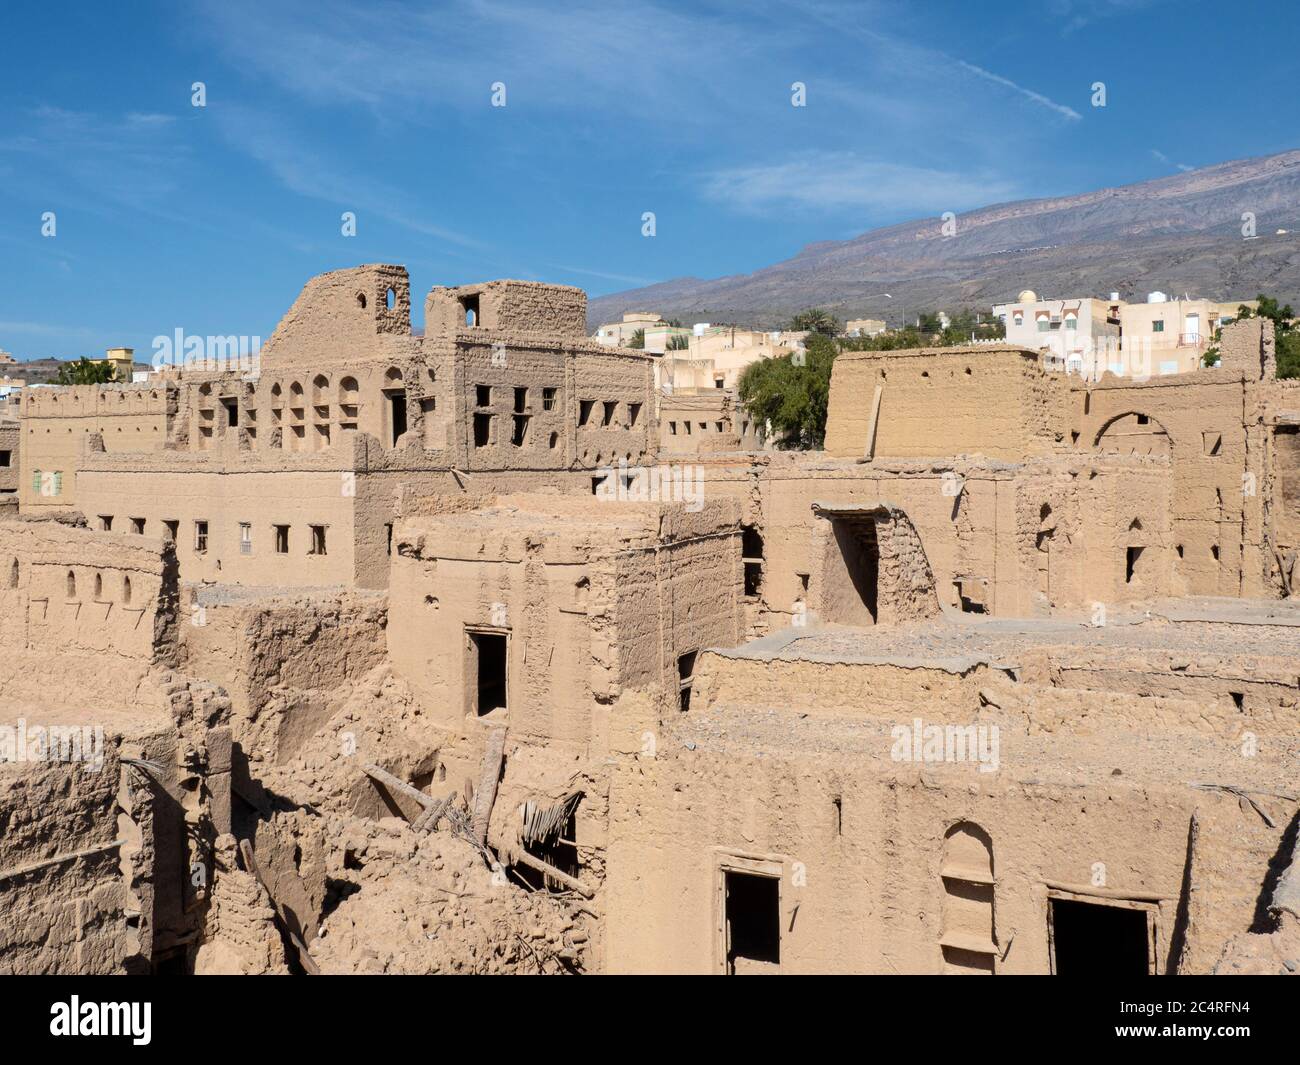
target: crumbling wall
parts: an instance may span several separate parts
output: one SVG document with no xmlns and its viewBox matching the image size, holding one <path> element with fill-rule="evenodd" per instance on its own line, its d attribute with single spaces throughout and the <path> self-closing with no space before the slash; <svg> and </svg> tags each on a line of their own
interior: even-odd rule
<svg viewBox="0 0 1300 1065">
<path fill-rule="evenodd" d="M 21 455 L 20 451 L 22 436 L 18 422 L 0 418 L 0 501 L 7 495 L 12 494 L 16 497 L 20 489 Z"/>
<path fill-rule="evenodd" d="M 445 335 L 476 328 L 487 330 L 545 334 L 558 337 L 581 338 L 586 336 L 586 293 L 581 288 L 512 280 L 499 280 L 451 288 L 436 286 L 429 293 L 425 301 L 426 336 Z"/>
<path fill-rule="evenodd" d="M 128 925 L 126 885 L 121 875 L 117 796 L 119 765 L 115 751 L 109 748 L 102 766 L 96 769 L 85 764 L 0 763 L 0 974 L 105 973 L 118 972 L 133 950 Z"/>
<path fill-rule="evenodd" d="M 912 458 L 980 453 L 998 459 L 1015 460 L 1064 450 L 1068 415 L 1067 388 L 1061 377 L 1044 372 L 1033 353 L 1012 347 L 982 346 L 893 352 L 845 352 L 833 364 L 825 449 L 832 456 L 850 458 Z"/>
<path fill-rule="evenodd" d="M 223 686 L 232 700 L 234 735 L 247 753 L 258 759 L 280 764 L 292 757 L 335 711 L 337 694 L 381 664 L 386 654 L 387 603 L 384 596 L 359 593 L 329 594 L 241 593 L 235 589 L 195 589 L 188 625 L 183 626 L 182 661 L 185 670 Z"/>
</svg>

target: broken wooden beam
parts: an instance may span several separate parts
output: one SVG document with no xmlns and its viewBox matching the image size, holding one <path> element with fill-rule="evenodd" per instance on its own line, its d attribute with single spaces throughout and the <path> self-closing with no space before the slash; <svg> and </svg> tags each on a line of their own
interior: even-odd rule
<svg viewBox="0 0 1300 1065">
<path fill-rule="evenodd" d="M 120 839 L 108 843 L 91 847 L 41 860 L 37 862 L 0 872 L 0 881 L 16 878 L 48 867 L 100 854 L 124 846 L 126 839 Z"/>
<path fill-rule="evenodd" d="M 595 896 L 595 890 L 579 879 L 564 872 L 556 867 L 524 850 L 513 852 L 505 851 L 509 864 L 522 865 L 542 874 L 589 899 Z M 499 853 L 503 853 L 503 848 L 499 846 L 495 848 Z"/>
<path fill-rule="evenodd" d="M 266 893 L 276 917 L 296 950 L 304 970 L 310 975 L 320 975 L 320 969 L 311 956 L 305 943 L 291 925 L 283 908 L 276 899 L 256 860 L 250 841 L 242 838 L 239 843 L 239 848 L 247 869 L 255 878 Z"/>
<path fill-rule="evenodd" d="M 481 844 L 486 842 L 490 818 L 497 791 L 503 761 L 506 732 L 506 728 L 495 728 L 488 734 L 478 787 L 475 789 L 476 798 L 472 823 L 474 834 Z"/>
<path fill-rule="evenodd" d="M 362 771 L 373 780 L 384 785 L 391 793 L 403 795 L 415 801 L 426 811 L 437 805 L 438 800 L 420 791 L 412 785 L 402 780 L 385 770 L 375 765 L 366 763 L 361 766 Z"/>
<path fill-rule="evenodd" d="M 432 832 L 436 830 L 447 809 L 455 802 L 458 796 L 456 792 L 452 792 L 445 798 L 426 808 L 410 825 L 413 831 L 417 833 Z"/>
</svg>

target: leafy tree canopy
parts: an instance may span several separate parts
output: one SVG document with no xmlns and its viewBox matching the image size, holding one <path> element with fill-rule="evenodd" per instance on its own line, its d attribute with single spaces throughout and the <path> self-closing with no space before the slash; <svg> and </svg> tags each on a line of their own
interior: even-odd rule
<svg viewBox="0 0 1300 1065">
<path fill-rule="evenodd" d="M 815 332 L 807 338 L 805 351 L 752 363 L 743 371 L 738 384 L 740 398 L 753 417 L 770 424 L 777 437 L 777 447 L 796 449 L 820 449 L 824 443 L 831 371 L 838 348 L 830 338 Z"/>
<path fill-rule="evenodd" d="M 109 383 L 115 379 L 115 371 L 112 364 L 105 362 L 95 362 L 83 356 L 74 362 L 66 362 L 60 365 L 55 382 L 60 385 L 79 385 Z"/>
</svg>

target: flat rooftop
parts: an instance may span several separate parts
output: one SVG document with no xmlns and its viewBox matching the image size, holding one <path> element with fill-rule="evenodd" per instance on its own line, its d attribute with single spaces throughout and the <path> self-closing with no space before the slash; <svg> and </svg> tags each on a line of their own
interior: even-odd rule
<svg viewBox="0 0 1300 1065">
<path fill-rule="evenodd" d="M 1261 802 L 1279 824 L 1289 819 L 1300 790 L 1293 768 L 1296 745 L 1261 744 L 1257 756 L 1244 758 L 1238 744 L 1217 737 L 1155 726 L 1148 730 L 1118 727 L 1084 731 L 1031 731 L 992 714 L 966 724 L 998 725 L 996 769 L 982 772 L 976 759 L 955 762 L 895 760 L 895 728 L 914 729 L 915 707 L 900 707 L 896 715 L 879 714 L 847 716 L 794 712 L 785 704 L 721 704 L 680 715 L 672 724 L 666 755 L 677 757 L 712 754 L 738 759 L 784 761 L 846 761 L 854 774 L 904 782 L 931 780 L 941 784 L 999 789 L 1009 787 L 1144 789 L 1153 785 L 1196 791 L 1193 785 L 1210 785 L 1208 790 L 1239 789 Z M 943 724 L 922 714 L 923 726 Z"/>
<path fill-rule="evenodd" d="M 1103 626 L 1076 619 L 989 618 L 949 612 L 921 624 L 899 627 L 854 628 L 838 626 L 790 628 L 733 649 L 712 649 L 724 657 L 761 661 L 885 664 L 963 672 L 978 663 L 1013 669 L 1027 651 L 1042 649 L 1058 652 L 1156 652 L 1217 655 L 1232 658 L 1293 658 L 1300 678 L 1300 601 L 1191 598 L 1156 602 L 1141 610 L 1112 610 Z"/>
</svg>

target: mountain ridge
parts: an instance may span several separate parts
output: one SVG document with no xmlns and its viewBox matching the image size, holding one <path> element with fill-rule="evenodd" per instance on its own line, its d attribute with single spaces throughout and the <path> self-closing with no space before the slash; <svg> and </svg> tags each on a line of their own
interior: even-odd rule
<svg viewBox="0 0 1300 1065">
<path fill-rule="evenodd" d="M 1262 290 L 1285 301 L 1300 302 L 1300 149 L 1227 162 L 1147 181 L 1075 194 L 993 204 L 956 215 L 956 235 L 944 236 L 942 218 L 916 219 L 870 230 L 844 241 L 813 241 L 789 258 L 749 273 L 710 279 L 683 277 L 590 300 L 588 321 L 593 325 L 617 320 L 625 310 L 649 310 L 671 317 L 777 327 L 805 307 L 822 306 L 843 317 L 883 317 L 897 325 L 904 313 L 1011 301 L 1022 288 L 1046 295 L 1073 297 L 1119 292 L 1122 299 L 1140 299 L 1153 289 L 1218 299 L 1247 299 Z M 1242 232 L 1244 212 L 1254 214 L 1257 236 L 1246 240 Z M 869 298 L 887 290 L 894 299 Z"/>
</svg>

